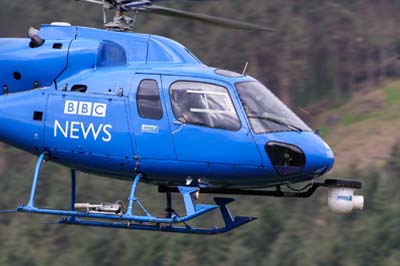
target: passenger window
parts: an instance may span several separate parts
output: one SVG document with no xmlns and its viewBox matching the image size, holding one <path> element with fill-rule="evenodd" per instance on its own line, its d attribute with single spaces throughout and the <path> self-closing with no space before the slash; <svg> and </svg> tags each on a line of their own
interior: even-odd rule
<svg viewBox="0 0 400 266">
<path fill-rule="evenodd" d="M 158 85 L 155 80 L 143 80 L 140 84 L 137 93 L 137 103 L 138 111 L 139 115 L 143 118 L 154 119 L 158 120 L 162 118 L 163 114 L 160 98 Z"/>
<path fill-rule="evenodd" d="M 174 115 L 180 122 L 190 124 L 206 126 L 208 127 L 236 131 L 240 129 L 241 125 L 232 101 L 226 88 L 216 85 L 205 83 L 180 81 L 173 84 L 170 88 L 170 94 Z"/>
</svg>

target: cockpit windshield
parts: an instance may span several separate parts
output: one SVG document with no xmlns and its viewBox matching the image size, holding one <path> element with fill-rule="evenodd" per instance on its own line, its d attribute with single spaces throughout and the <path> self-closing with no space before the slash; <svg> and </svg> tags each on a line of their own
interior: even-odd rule
<svg viewBox="0 0 400 266">
<path fill-rule="evenodd" d="M 255 81 L 248 82 L 236 83 L 236 88 L 239 94 L 242 103 L 253 130 L 257 134 L 281 131 L 311 131 L 311 129 L 294 113 L 273 94 L 273 93 L 260 83 Z"/>
</svg>

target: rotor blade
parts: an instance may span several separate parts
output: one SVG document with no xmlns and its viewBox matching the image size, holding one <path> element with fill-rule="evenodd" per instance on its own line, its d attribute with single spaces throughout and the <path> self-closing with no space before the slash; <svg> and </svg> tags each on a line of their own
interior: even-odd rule
<svg viewBox="0 0 400 266">
<path fill-rule="evenodd" d="M 121 7 L 122 9 L 127 11 L 130 10 L 137 10 L 138 8 L 145 7 L 152 5 L 151 1 L 147 0 L 143 0 L 141 1 L 136 1 L 129 3 L 128 3 L 121 5 Z"/>
<path fill-rule="evenodd" d="M 215 25 L 236 29 L 246 30 L 265 31 L 271 31 L 276 32 L 279 30 L 272 28 L 270 28 L 254 24 L 239 21 L 235 20 L 216 17 L 204 14 L 174 9 L 156 5 L 151 5 L 149 6 L 145 6 L 140 8 L 140 10 L 148 12 L 162 15 L 178 17 L 190 19 L 199 21 Z"/>
<path fill-rule="evenodd" d="M 99 0 L 74 0 L 77 1 L 83 1 L 92 3 L 99 4 L 103 5 L 103 2 Z"/>
</svg>

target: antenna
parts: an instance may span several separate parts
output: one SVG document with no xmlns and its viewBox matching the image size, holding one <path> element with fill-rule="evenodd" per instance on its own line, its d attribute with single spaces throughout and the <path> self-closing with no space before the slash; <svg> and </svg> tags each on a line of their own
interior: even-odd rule
<svg viewBox="0 0 400 266">
<path fill-rule="evenodd" d="M 243 70 L 242 75 L 246 75 L 246 72 L 249 64 L 247 60 Z"/>
<path fill-rule="evenodd" d="M 103 19 L 104 25 L 107 24 L 106 8 L 105 6 L 106 4 L 105 0 L 103 0 Z"/>
</svg>

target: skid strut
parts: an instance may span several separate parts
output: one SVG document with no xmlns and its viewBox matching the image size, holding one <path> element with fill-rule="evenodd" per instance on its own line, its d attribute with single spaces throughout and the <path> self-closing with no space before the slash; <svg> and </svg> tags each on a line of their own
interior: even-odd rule
<svg viewBox="0 0 400 266">
<path fill-rule="evenodd" d="M 37 162 L 29 200 L 27 205 L 19 205 L 16 210 L 18 212 L 50 215 L 63 216 L 57 223 L 87 226 L 117 228 L 125 229 L 142 230 L 183 233 L 204 234 L 215 234 L 224 233 L 256 219 L 255 217 L 233 217 L 227 205 L 235 200 L 234 199 L 224 198 L 214 198 L 216 205 L 200 204 L 195 205 L 193 201 L 192 195 L 200 190 L 196 187 L 178 187 L 179 192 L 183 198 L 186 212 L 185 216 L 179 216 L 172 207 L 172 203 L 171 192 L 166 191 L 167 199 L 166 217 L 156 217 L 150 214 L 144 207 L 136 195 L 139 182 L 142 177 L 141 173 L 137 174 L 132 182 L 131 191 L 128 200 L 128 206 L 126 212 L 116 213 L 95 211 L 77 211 L 76 206 L 76 174 L 75 170 L 71 169 L 71 203 L 70 210 L 44 209 L 35 206 L 35 197 L 40 174 L 41 167 L 47 156 L 46 154 L 41 154 Z M 220 209 L 225 226 L 221 228 L 216 227 L 212 228 L 194 228 L 185 223 L 218 208 Z M 138 215 L 134 213 L 135 204 L 142 210 L 145 215 Z M 92 206 L 87 203 L 88 209 Z"/>
</svg>

